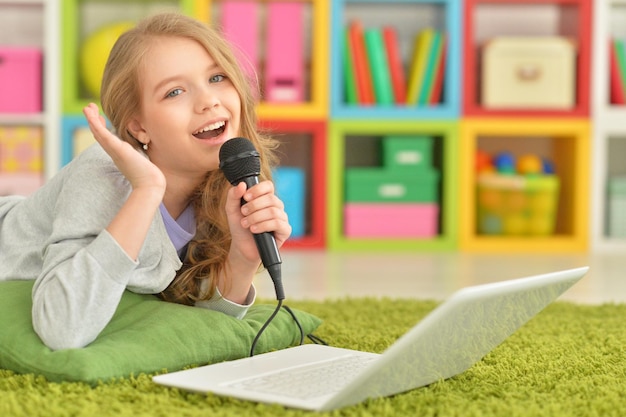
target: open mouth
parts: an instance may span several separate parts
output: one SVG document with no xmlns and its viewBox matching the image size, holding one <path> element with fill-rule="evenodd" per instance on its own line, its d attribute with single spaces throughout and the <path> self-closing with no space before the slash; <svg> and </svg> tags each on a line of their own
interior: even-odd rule
<svg viewBox="0 0 626 417">
<path fill-rule="evenodd" d="M 225 130 L 226 121 L 220 121 L 211 124 L 193 133 L 193 136 L 200 139 L 210 139 L 221 135 Z"/>
</svg>

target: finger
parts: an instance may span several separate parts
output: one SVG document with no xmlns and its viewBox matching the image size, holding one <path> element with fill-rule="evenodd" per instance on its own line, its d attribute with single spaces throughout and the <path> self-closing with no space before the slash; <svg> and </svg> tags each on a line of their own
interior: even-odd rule
<svg viewBox="0 0 626 417">
<path fill-rule="evenodd" d="M 248 202 L 241 207 L 242 214 L 245 216 L 249 216 L 256 212 L 268 209 L 275 208 L 281 211 L 285 210 L 284 209 L 284 203 L 278 197 L 273 194 L 266 194 L 258 197 Z"/>
<path fill-rule="evenodd" d="M 263 181 L 259 183 L 248 189 L 244 196 L 244 200 L 250 201 L 259 197 L 266 194 L 274 194 L 274 184 L 270 181 Z"/>
<path fill-rule="evenodd" d="M 288 223 L 288 217 L 285 211 L 278 207 L 272 206 L 255 212 L 247 216 L 242 219 L 242 225 L 245 227 L 249 227 L 252 232 L 257 233 L 274 230 L 278 227 L 280 222 Z"/>
<path fill-rule="evenodd" d="M 241 199 L 246 191 L 246 187 L 245 183 L 240 183 L 236 186 L 233 186 L 228 192 L 226 207 L 227 214 L 232 215 L 236 215 L 241 216 Z"/>
<path fill-rule="evenodd" d="M 291 226 L 286 218 L 282 219 L 273 218 L 262 222 L 256 223 L 250 226 L 250 231 L 253 233 L 260 233 L 269 232 L 273 234 L 276 241 L 280 244 L 288 239 L 290 235 L 292 230 Z"/>
</svg>

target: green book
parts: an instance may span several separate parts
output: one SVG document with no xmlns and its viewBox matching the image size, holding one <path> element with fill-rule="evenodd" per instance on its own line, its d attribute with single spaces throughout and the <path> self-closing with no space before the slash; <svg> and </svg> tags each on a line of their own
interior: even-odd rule
<svg viewBox="0 0 626 417">
<path fill-rule="evenodd" d="M 376 103 L 382 105 L 394 105 L 394 99 L 393 90 L 385 46 L 382 33 L 378 28 L 366 29 L 364 35 L 370 70 L 375 95 Z"/>
<path fill-rule="evenodd" d="M 343 57 L 342 55 L 343 61 L 345 96 L 345 100 L 347 104 L 357 104 L 358 100 L 354 70 L 354 65 L 352 59 L 352 50 L 350 44 L 349 33 L 349 29 L 346 27 L 344 34 Z"/>
<path fill-rule="evenodd" d="M 435 31 L 433 35 L 428 54 L 428 58 L 424 74 L 423 82 L 419 92 L 418 105 L 428 105 L 436 75 L 437 63 L 441 55 L 442 37 L 441 32 Z"/>
</svg>

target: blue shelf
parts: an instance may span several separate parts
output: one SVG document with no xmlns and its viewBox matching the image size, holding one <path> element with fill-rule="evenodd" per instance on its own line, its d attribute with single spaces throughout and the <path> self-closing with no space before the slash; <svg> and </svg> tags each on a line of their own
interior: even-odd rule
<svg viewBox="0 0 626 417">
<path fill-rule="evenodd" d="M 331 118 L 370 119 L 374 117 L 390 119 L 454 119 L 460 116 L 461 90 L 461 79 L 460 72 L 462 55 L 461 50 L 462 18 L 461 0 L 395 0 L 391 1 L 373 0 L 332 0 L 331 21 L 332 34 L 331 42 Z M 346 8 L 355 6 L 355 15 L 359 15 L 362 9 L 359 5 L 388 7 L 392 6 L 440 9 L 443 18 L 435 28 L 446 32 L 448 39 L 443 97 L 442 103 L 436 106 L 362 106 L 347 104 L 344 99 L 344 92 L 342 58 L 342 53 L 344 28 L 348 22 Z M 386 24 L 383 15 L 379 16 L 380 25 Z M 414 29 L 415 34 L 421 29 L 418 21 Z"/>
</svg>

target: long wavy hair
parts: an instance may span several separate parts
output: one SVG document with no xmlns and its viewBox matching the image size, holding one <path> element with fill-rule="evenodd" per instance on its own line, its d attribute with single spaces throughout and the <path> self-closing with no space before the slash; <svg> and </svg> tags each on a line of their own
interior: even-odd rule
<svg viewBox="0 0 626 417">
<path fill-rule="evenodd" d="M 101 100 L 102 108 L 118 136 L 138 149 L 141 145 L 126 128 L 141 106 L 140 69 L 145 56 L 151 45 L 163 37 L 176 37 L 194 40 L 202 45 L 229 78 L 241 99 L 241 118 L 240 135 L 251 140 L 261 156 L 261 179 L 271 179 L 271 168 L 278 161 L 275 152 L 279 142 L 258 130 L 255 106 L 259 91 L 258 82 L 245 76 L 233 52 L 233 48 L 216 30 L 192 18 L 176 12 L 168 12 L 154 15 L 142 20 L 132 29 L 121 35 L 112 49 L 104 71 L 101 90 Z M 225 212 L 226 195 L 230 185 L 220 170 L 208 172 L 203 182 L 192 197 L 191 203 L 194 207 L 196 219 L 196 235 L 189 244 L 183 265 L 170 285 L 160 295 L 164 300 L 190 305 L 213 296 L 220 273 L 225 270 L 231 239 Z"/>
</svg>

